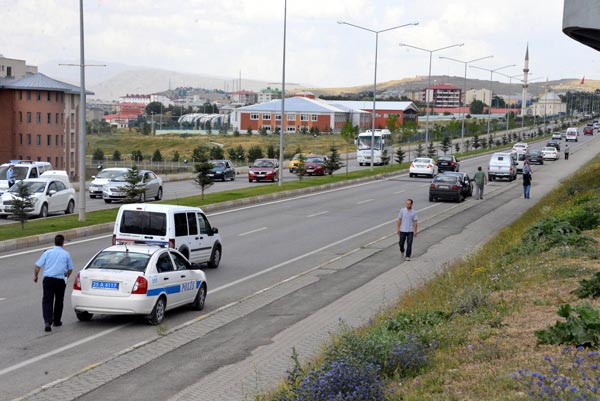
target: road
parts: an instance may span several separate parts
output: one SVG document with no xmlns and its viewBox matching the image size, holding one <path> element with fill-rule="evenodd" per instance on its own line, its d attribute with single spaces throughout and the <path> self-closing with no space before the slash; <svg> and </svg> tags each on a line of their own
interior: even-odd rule
<svg viewBox="0 0 600 401">
<path fill-rule="evenodd" d="M 263 289 L 281 285 L 290 278 L 314 268 L 342 260 L 352 265 L 366 256 L 363 250 L 394 231 L 396 214 L 406 198 L 411 197 L 421 220 L 437 220 L 441 221 L 416 240 L 415 251 L 416 257 L 449 233 L 455 232 L 490 212 L 494 205 L 519 196 L 521 182 L 492 182 L 487 188 L 485 202 L 470 199 L 458 206 L 466 210 L 459 213 L 455 203 L 428 203 L 429 178 L 408 178 L 405 173 L 396 177 L 268 203 L 215 213 L 209 216 L 212 224 L 219 228 L 224 241 L 224 253 L 221 266 L 215 270 L 207 270 L 209 293 L 206 310 L 201 313 L 182 309 L 167 314 L 164 325 L 156 327 L 146 325 L 143 320 L 124 317 L 100 317 L 86 323 L 78 322 L 71 310 L 68 290 L 62 327 L 49 334 L 44 334 L 41 313 L 41 287 L 32 283 L 33 264 L 41 249 L 26 249 L 0 255 L 2 278 L 0 286 L 0 318 L 4 323 L 0 330 L 0 399 L 12 399 L 112 358 L 122 351 L 247 297 Z M 270 339 L 274 334 L 394 266 L 398 261 L 391 260 L 368 270 L 346 270 L 310 284 L 304 294 L 293 293 L 268 307 L 257 309 L 253 314 L 230 322 L 201 339 L 161 356 L 155 363 L 145 365 L 89 394 L 86 399 L 122 399 L 125 393 L 131 399 L 165 399 L 193 383 L 199 371 L 206 375 L 226 363 L 239 359 Z M 568 162 L 561 160 L 534 167 L 534 185 L 531 196 L 536 199 L 536 185 L 551 185 L 566 174 L 563 163 L 576 163 L 579 148 L 600 148 L 597 134 L 570 145 L 573 159 Z M 71 241 L 67 246 L 78 269 L 98 250 L 110 244 L 110 237 L 106 236 Z M 473 173 L 478 165 L 486 165 L 489 155 L 462 161 L 462 171 Z M 158 371 L 170 370 L 171 385 L 153 384 Z M 135 389 L 133 397 L 127 388 Z M 190 369 L 178 370 L 179 365 Z"/>
</svg>

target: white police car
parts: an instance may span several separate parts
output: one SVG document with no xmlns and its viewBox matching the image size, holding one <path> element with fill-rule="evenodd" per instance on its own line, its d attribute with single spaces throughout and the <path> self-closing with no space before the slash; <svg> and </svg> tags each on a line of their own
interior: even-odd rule
<svg viewBox="0 0 600 401">
<path fill-rule="evenodd" d="M 174 249 L 152 245 L 124 244 L 109 247 L 97 253 L 76 276 L 71 297 L 71 302 L 78 319 L 82 321 L 89 321 L 94 314 L 123 315 L 144 315 L 150 324 L 156 325 L 161 323 L 167 310 L 189 304 L 198 311 L 204 308 L 207 291 L 206 274 L 195 264 L 191 264 L 181 253 Z"/>
</svg>

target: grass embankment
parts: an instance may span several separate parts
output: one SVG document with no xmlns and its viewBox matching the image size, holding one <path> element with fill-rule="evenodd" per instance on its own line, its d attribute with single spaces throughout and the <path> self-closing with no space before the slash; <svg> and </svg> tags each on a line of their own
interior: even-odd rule
<svg viewBox="0 0 600 401">
<path fill-rule="evenodd" d="M 439 400 L 481 401 L 542 399 L 547 400 L 574 400 L 595 399 L 600 375 L 600 358 L 597 353 L 564 351 L 563 345 L 543 345 L 536 335 L 536 331 L 548 329 L 558 320 L 557 309 L 564 304 L 585 304 L 571 292 L 580 287 L 588 294 L 600 295 L 600 277 L 592 275 L 600 270 L 598 239 L 600 239 L 600 157 L 596 157 L 586 168 L 567 180 L 516 221 L 467 258 L 447 267 L 428 283 L 407 293 L 394 308 L 384 311 L 368 325 L 357 329 L 342 328 L 316 360 L 304 366 L 299 364 L 297 355 L 293 355 L 294 366 L 287 379 L 274 394 L 257 396 L 256 400 L 356 400 L 361 399 L 394 401 Z M 596 346 L 600 343 L 600 300 L 588 299 L 592 307 L 578 315 L 573 313 L 546 338 L 562 344 Z M 582 279 L 590 279 L 585 286 L 579 286 Z"/>
</svg>

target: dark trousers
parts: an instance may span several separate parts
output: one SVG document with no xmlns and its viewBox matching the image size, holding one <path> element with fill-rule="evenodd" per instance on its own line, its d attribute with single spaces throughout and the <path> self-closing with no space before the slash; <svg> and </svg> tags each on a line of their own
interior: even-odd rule
<svg viewBox="0 0 600 401">
<path fill-rule="evenodd" d="M 564 157 L 565 155 L 565 160 L 568 160 L 569 158 L 569 153 L 567 152 L 565 152 Z"/>
<path fill-rule="evenodd" d="M 46 325 L 61 322 L 66 284 L 63 278 L 61 279 L 49 277 L 44 277 L 43 282 L 43 301 L 42 299 L 43 317 Z"/>
<path fill-rule="evenodd" d="M 406 251 L 405 255 L 406 257 L 410 257 L 412 252 L 412 248 L 413 238 L 414 233 L 412 232 L 404 232 L 400 231 L 399 238 L 399 244 L 400 250 L 403 254 L 405 251 L 405 241 L 406 243 Z"/>
</svg>

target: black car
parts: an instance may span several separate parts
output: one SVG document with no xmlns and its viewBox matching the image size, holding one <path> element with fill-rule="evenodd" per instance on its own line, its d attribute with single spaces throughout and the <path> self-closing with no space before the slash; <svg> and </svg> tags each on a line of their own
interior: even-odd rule
<svg viewBox="0 0 600 401">
<path fill-rule="evenodd" d="M 438 199 L 445 199 L 454 200 L 460 203 L 464 200 L 463 187 L 459 177 L 447 174 L 440 174 L 435 176 L 430 185 L 429 194 L 429 201 L 432 202 Z"/>
<path fill-rule="evenodd" d="M 213 166 L 210 171 L 208 175 L 212 180 L 219 180 L 224 181 L 228 179 L 234 181 L 236 173 L 235 169 L 231 161 L 227 160 L 211 160 L 209 163 Z"/>
<path fill-rule="evenodd" d="M 459 161 L 455 156 L 451 155 L 446 155 L 442 156 L 439 156 L 436 163 L 438 167 L 438 172 L 449 171 L 453 171 L 458 172 L 460 167 Z"/>
<path fill-rule="evenodd" d="M 556 148 L 557 151 L 560 151 L 560 143 L 558 141 L 552 140 L 545 145 L 548 147 L 552 147 Z"/>
<path fill-rule="evenodd" d="M 472 196 L 473 192 L 473 183 L 470 177 L 466 173 L 462 172 L 451 172 L 447 171 L 442 174 L 447 175 L 449 175 L 458 177 L 461 183 L 462 187 L 463 197 L 465 197 Z"/>
<path fill-rule="evenodd" d="M 542 165 L 544 164 L 543 155 L 541 151 L 539 150 L 531 150 L 533 151 L 528 151 L 526 154 L 526 158 L 529 162 L 531 164 L 538 164 Z"/>
</svg>

